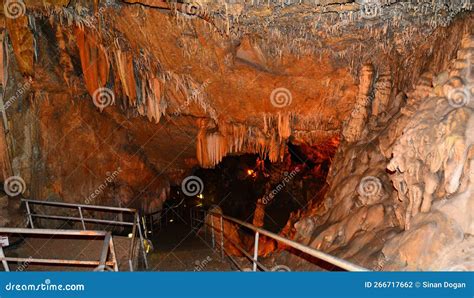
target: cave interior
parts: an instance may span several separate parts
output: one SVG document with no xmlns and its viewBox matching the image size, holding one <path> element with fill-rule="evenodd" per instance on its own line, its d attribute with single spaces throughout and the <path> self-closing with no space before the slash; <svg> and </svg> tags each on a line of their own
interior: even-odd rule
<svg viewBox="0 0 474 298">
<path fill-rule="evenodd" d="M 170 1 L 160 0 L 7 0 L 0 9 L 0 182 L 0 237 L 4 228 L 24 228 L 110 231 L 114 236 L 116 249 L 128 251 L 127 238 L 141 237 L 134 245 L 145 251 L 146 269 L 162 271 L 214 271 L 253 270 L 249 254 L 259 257 L 258 270 L 325 271 L 348 270 L 303 252 L 264 233 L 255 239 L 255 230 L 219 216 L 224 215 L 363 268 L 383 271 L 474 270 L 474 6 L 470 1 L 324 0 L 221 0 Z M 99 252 L 100 244 L 81 240 L 73 247 L 59 236 L 45 242 L 37 235 L 11 235 L 9 245 L 4 247 L 6 257 L 63 258 L 86 258 Z M 68 270 L 85 269 L 17 262 L 10 266 L 19 270 Z M 133 213 L 94 209 L 93 205 L 131 209 Z M 138 222 L 139 228 L 112 224 L 116 220 Z M 92 246 L 85 255 L 79 247 Z"/>
</svg>

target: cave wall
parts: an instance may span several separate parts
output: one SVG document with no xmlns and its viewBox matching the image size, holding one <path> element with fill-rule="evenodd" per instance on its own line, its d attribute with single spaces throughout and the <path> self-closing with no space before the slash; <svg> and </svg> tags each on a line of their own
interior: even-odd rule
<svg viewBox="0 0 474 298">
<path fill-rule="evenodd" d="M 344 138 L 333 162 L 328 179 L 329 189 L 323 201 L 316 206 L 312 206 L 289 222 L 296 240 L 374 270 L 473 270 L 472 248 L 473 244 L 473 220 L 472 173 L 473 101 L 473 43 L 472 18 L 468 17 L 449 27 L 449 40 L 439 40 L 438 47 L 426 61 L 424 71 L 415 87 L 394 93 L 386 106 L 380 111 L 380 102 L 384 102 L 384 93 L 378 90 L 378 81 L 371 65 L 366 65 L 361 75 L 359 94 L 356 106 L 343 130 Z M 300 268 L 309 268 L 303 261 Z"/>
</svg>

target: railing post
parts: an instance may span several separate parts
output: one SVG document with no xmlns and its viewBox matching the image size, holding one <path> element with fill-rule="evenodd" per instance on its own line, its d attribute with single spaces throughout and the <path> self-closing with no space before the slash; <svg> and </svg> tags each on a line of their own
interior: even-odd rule
<svg viewBox="0 0 474 298">
<path fill-rule="evenodd" d="M 137 223 L 138 227 L 139 235 L 141 246 L 140 246 L 142 250 L 144 261 L 145 269 L 148 269 L 148 263 L 145 249 L 144 244 L 144 237 L 142 231 L 140 220 L 140 218 L 141 217 L 137 216 Z"/>
<path fill-rule="evenodd" d="M 134 248 L 135 244 L 136 226 L 137 219 L 138 215 L 138 213 L 135 213 L 134 216 L 134 223 L 132 227 L 132 236 L 130 245 L 129 264 L 131 273 L 132 272 L 134 271 L 133 266 Z"/>
<path fill-rule="evenodd" d="M 83 228 L 83 230 L 86 230 L 86 228 L 82 212 L 82 208 L 79 206 L 78 205 L 78 209 L 80 216 Z"/>
<path fill-rule="evenodd" d="M 5 272 L 9 272 L 10 271 L 9 269 L 8 262 L 6 260 L 2 260 L 2 262 Z M 0 246 L 0 258 L 5 258 L 5 257 L 2 246 Z"/>
<path fill-rule="evenodd" d="M 224 229 L 223 220 L 223 216 L 221 213 L 220 217 L 221 233 L 221 259 L 223 262 L 224 258 Z"/>
<path fill-rule="evenodd" d="M 259 233 L 257 230 L 255 233 L 254 254 L 253 265 L 253 271 L 256 272 L 257 270 L 258 253 L 259 241 Z"/>
<path fill-rule="evenodd" d="M 117 258 L 116 255 L 115 247 L 113 241 L 113 237 L 110 238 L 109 246 L 111 257 L 114 264 L 113 268 L 115 272 L 117 272 L 119 271 Z"/>
<path fill-rule="evenodd" d="M 110 232 L 108 232 L 105 237 L 99 261 L 99 266 L 95 269 L 98 271 L 105 271 L 106 263 L 107 263 L 107 259 L 110 247 L 110 241 L 111 237 L 112 237 Z"/>
<path fill-rule="evenodd" d="M 152 232 L 148 234 L 152 235 L 153 234 L 154 228 L 154 221 L 153 214 L 149 216 L 148 220 L 149 230 L 147 231 Z M 146 219 L 146 216 L 145 217 Z"/>
<path fill-rule="evenodd" d="M 30 208 L 29 203 L 28 201 L 24 201 L 26 202 L 27 214 L 30 225 L 33 230 L 34 228 L 33 220 Z"/>
</svg>

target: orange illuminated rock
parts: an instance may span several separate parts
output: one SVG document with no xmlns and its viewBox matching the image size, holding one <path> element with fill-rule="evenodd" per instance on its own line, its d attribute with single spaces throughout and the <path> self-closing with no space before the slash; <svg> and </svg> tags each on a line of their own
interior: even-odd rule
<svg viewBox="0 0 474 298">
<path fill-rule="evenodd" d="M 28 16 L 21 16 L 15 19 L 11 18 L 6 18 L 6 27 L 8 31 L 17 63 L 21 73 L 25 75 L 32 76 L 34 72 L 34 57 L 36 49 L 35 50 L 34 44 L 33 35 L 28 25 Z"/>
<path fill-rule="evenodd" d="M 97 97 L 98 90 L 106 85 L 109 75 L 109 68 L 110 66 L 108 57 L 103 46 L 95 39 L 93 34 L 86 33 L 83 28 L 76 27 L 75 32 L 76 38 L 79 51 L 84 79 L 87 89 L 92 97 Z"/>
</svg>

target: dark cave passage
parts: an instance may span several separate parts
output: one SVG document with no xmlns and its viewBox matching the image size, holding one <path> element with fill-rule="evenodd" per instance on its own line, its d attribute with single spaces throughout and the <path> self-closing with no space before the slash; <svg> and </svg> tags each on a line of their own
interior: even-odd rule
<svg viewBox="0 0 474 298">
<path fill-rule="evenodd" d="M 317 198 L 325 184 L 325 180 L 329 169 L 331 159 L 338 147 L 312 146 L 301 146 L 288 143 L 288 152 L 283 162 L 272 163 L 267 159 L 261 159 L 258 155 L 252 154 L 225 157 L 214 169 L 197 169 L 193 174 L 203 180 L 203 192 L 193 198 L 186 198 L 190 205 L 202 205 L 203 208 L 207 209 L 214 205 L 220 206 L 224 214 L 252 223 L 258 204 L 263 205 L 264 214 L 263 227 L 268 230 L 277 233 L 285 226 L 292 212 L 306 208 L 309 202 Z"/>
<path fill-rule="evenodd" d="M 226 157 L 212 169 L 197 169 L 192 173 L 193 180 L 203 182 L 191 196 L 185 184 L 171 187 L 170 197 L 164 204 L 160 222 L 153 225 L 152 238 L 157 253 L 152 258 L 154 266 L 163 265 L 164 270 L 183 269 L 184 263 L 189 262 L 193 251 L 201 255 L 207 253 L 211 255 L 211 244 L 219 234 L 211 236 L 211 231 L 204 227 L 206 219 L 202 216 L 198 219 L 203 221 L 196 224 L 194 216 L 217 209 L 223 214 L 277 234 L 281 233 L 289 221 L 292 213 L 305 210 L 309 204 L 319 200 L 324 189 L 331 160 L 337 148 L 333 142 L 316 146 L 305 146 L 289 143 L 287 152 L 282 162 L 274 163 L 255 154 L 248 154 Z M 224 237 L 230 237 L 229 241 L 238 241 L 247 252 L 252 253 L 252 231 L 241 227 L 225 231 Z M 209 270 L 223 270 L 229 266 L 228 262 L 221 263 L 221 257 L 213 252 L 210 258 L 217 262 L 211 262 Z M 261 243 L 261 255 L 267 255 L 277 247 L 263 237 L 266 242 Z M 183 264 L 172 265 L 177 253 Z"/>
</svg>

